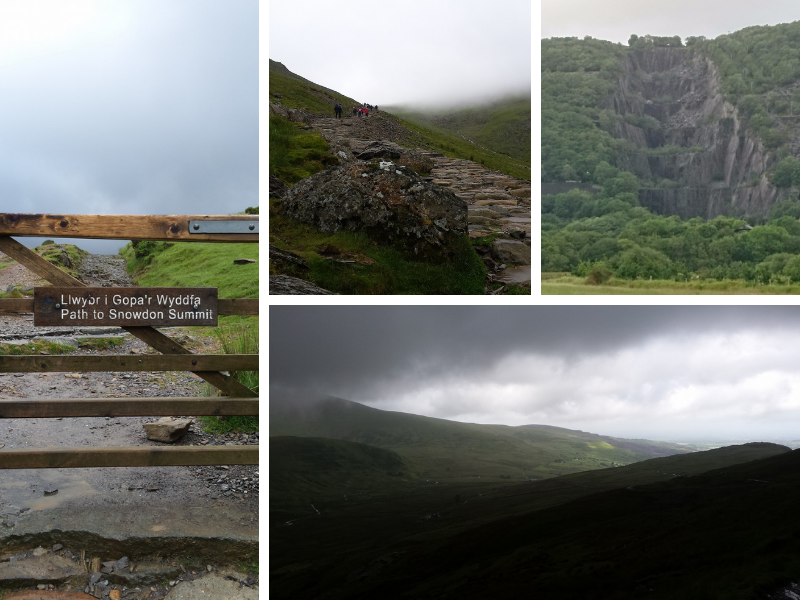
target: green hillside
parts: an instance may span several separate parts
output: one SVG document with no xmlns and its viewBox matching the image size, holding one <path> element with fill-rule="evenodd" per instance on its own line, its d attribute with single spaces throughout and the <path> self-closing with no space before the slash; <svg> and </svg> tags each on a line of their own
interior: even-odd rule
<svg viewBox="0 0 800 600">
<path fill-rule="evenodd" d="M 557 428 L 517 427 L 463 423 L 403 413 L 380 410 L 337 398 L 326 398 L 300 408 L 293 404 L 273 397 L 270 404 L 270 436 L 298 436 L 340 439 L 393 450 L 413 463 L 418 476 L 445 480 L 460 479 L 489 478 L 496 481 L 546 478 L 575 472 L 627 464 L 658 456 L 686 452 L 681 447 L 658 442 L 621 440 L 589 433 Z"/>
<path fill-rule="evenodd" d="M 480 145 L 530 166 L 531 136 L 531 101 L 529 96 L 508 98 L 481 105 L 455 110 L 420 111 L 400 106 L 396 107 L 388 106 L 387 110 L 415 123 L 420 123 L 462 139 L 471 140 Z"/>
<path fill-rule="evenodd" d="M 332 115 L 334 105 L 339 102 L 344 106 L 358 105 L 357 101 L 340 93 L 310 81 L 289 71 L 283 64 L 269 59 L 269 86 L 270 100 L 280 102 L 285 108 L 299 108 L 314 113 Z M 273 95 L 277 93 L 283 97 L 277 98 Z"/>
<path fill-rule="evenodd" d="M 538 481 L 504 485 L 487 481 L 446 481 L 410 477 L 405 473 L 392 477 L 381 471 L 389 455 L 366 459 L 358 444 L 346 450 L 323 446 L 328 441 L 306 438 L 313 452 L 296 451 L 297 457 L 288 457 L 288 468 L 271 459 L 271 592 L 276 598 L 315 597 L 324 591 L 330 599 L 381 597 L 421 598 L 486 598 L 525 594 L 548 598 L 620 598 L 637 597 L 629 594 L 602 596 L 611 586 L 595 589 L 590 577 L 609 575 L 608 566 L 601 570 L 596 555 L 606 554 L 603 564 L 659 568 L 663 562 L 647 562 L 653 555 L 644 548 L 661 543 L 643 524 L 635 541 L 616 542 L 606 526 L 607 512 L 624 521 L 630 498 L 646 500 L 640 507 L 670 516 L 660 504 L 649 502 L 648 487 L 682 485 L 710 469 L 732 469 L 732 464 L 744 467 L 730 481 L 762 477 L 757 465 L 794 454 L 776 444 L 749 444 L 649 460 L 624 467 L 592 471 Z M 296 446 L 285 444 L 291 438 L 270 438 L 271 453 L 283 457 Z M 657 553 L 672 566 L 686 555 L 673 546 Z M 693 505 L 671 503 L 665 508 L 693 510 Z M 706 531 L 692 516 L 696 537 Z M 674 518 L 664 531 L 679 527 Z M 584 535 L 592 550 L 581 548 Z M 540 581 L 540 572 L 556 579 Z M 333 458 L 319 456 L 323 447 Z M 636 580 L 620 579 L 624 587 Z M 329 476 L 331 472 L 342 473 L 341 479 Z M 693 548 L 692 560 L 702 553 Z"/>
</svg>

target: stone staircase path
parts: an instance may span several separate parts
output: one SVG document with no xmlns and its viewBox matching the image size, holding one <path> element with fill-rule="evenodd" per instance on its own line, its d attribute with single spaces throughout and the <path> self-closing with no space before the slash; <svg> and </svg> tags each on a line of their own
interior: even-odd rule
<svg viewBox="0 0 800 600">
<path fill-rule="evenodd" d="M 423 148 L 416 148 L 418 152 L 432 159 L 435 165 L 429 175 L 433 183 L 449 189 L 468 203 L 469 236 L 474 239 L 493 235 L 495 239 L 490 246 L 475 248 L 483 253 L 487 268 L 493 279 L 505 282 L 503 265 L 531 265 L 531 183 L 490 169 L 479 163 L 464 159 L 450 158 Z M 348 159 L 360 153 L 373 141 L 388 140 L 403 145 L 409 142 L 407 130 L 375 113 L 368 117 L 315 117 L 311 124 L 331 145 L 331 151 L 335 154 L 343 153 Z"/>
</svg>

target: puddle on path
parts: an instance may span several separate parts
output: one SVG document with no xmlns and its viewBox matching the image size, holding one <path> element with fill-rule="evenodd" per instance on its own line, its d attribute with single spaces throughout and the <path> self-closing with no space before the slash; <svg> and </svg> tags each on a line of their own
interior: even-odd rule
<svg viewBox="0 0 800 600">
<path fill-rule="evenodd" d="M 77 475 L 73 475 L 52 471 L 40 471 L 29 475 L 23 471 L 18 471 L 19 476 L 15 477 L 13 473 L 0 478 L 0 499 L 19 508 L 32 511 L 47 510 L 55 508 L 69 500 L 100 494 L 86 480 Z M 58 489 L 57 494 L 44 496 L 45 490 L 49 491 Z"/>
<path fill-rule="evenodd" d="M 509 282 L 524 282 L 531 281 L 531 266 L 526 266 L 507 267 L 501 275 L 495 278 L 496 281 Z"/>
</svg>

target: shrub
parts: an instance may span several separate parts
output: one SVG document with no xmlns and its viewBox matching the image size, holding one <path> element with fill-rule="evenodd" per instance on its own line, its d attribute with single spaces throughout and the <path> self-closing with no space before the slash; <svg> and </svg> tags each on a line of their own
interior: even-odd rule
<svg viewBox="0 0 800 600">
<path fill-rule="evenodd" d="M 589 272 L 587 276 L 586 283 L 589 285 L 600 285 L 608 282 L 614 274 L 602 263 L 594 266 Z"/>
</svg>

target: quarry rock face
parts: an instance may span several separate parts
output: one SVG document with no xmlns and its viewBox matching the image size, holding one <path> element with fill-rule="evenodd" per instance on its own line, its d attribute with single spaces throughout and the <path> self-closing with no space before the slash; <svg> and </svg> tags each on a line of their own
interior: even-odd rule
<svg viewBox="0 0 800 600">
<path fill-rule="evenodd" d="M 650 117 L 658 122 L 658 127 L 641 127 L 626 121 L 616 121 L 612 134 L 631 143 L 636 149 L 620 155 L 616 166 L 634 173 L 643 180 L 670 179 L 675 186 L 641 189 L 639 199 L 642 205 L 659 214 L 675 214 L 685 218 L 699 216 L 711 219 L 720 215 L 766 213 L 786 192 L 780 192 L 763 175 L 775 162 L 774 156 L 764 148 L 760 139 L 748 131 L 747 120 L 739 117 L 734 106 L 725 100 L 720 88 L 721 80 L 713 61 L 698 55 L 694 56 L 682 49 L 658 48 L 632 52 L 626 57 L 616 93 L 608 100 L 607 107 L 623 117 L 630 115 L 636 118 Z M 658 148 L 677 145 L 682 151 L 659 154 Z"/>
<path fill-rule="evenodd" d="M 372 238 L 389 243 L 397 242 L 416 253 L 440 249 L 454 236 L 467 236 L 467 203 L 452 192 L 426 181 L 411 169 L 385 160 L 375 160 L 370 162 L 357 161 L 329 169 L 302 180 L 290 189 L 283 199 L 283 211 L 287 216 L 328 233 L 342 230 L 367 232 Z"/>
</svg>

